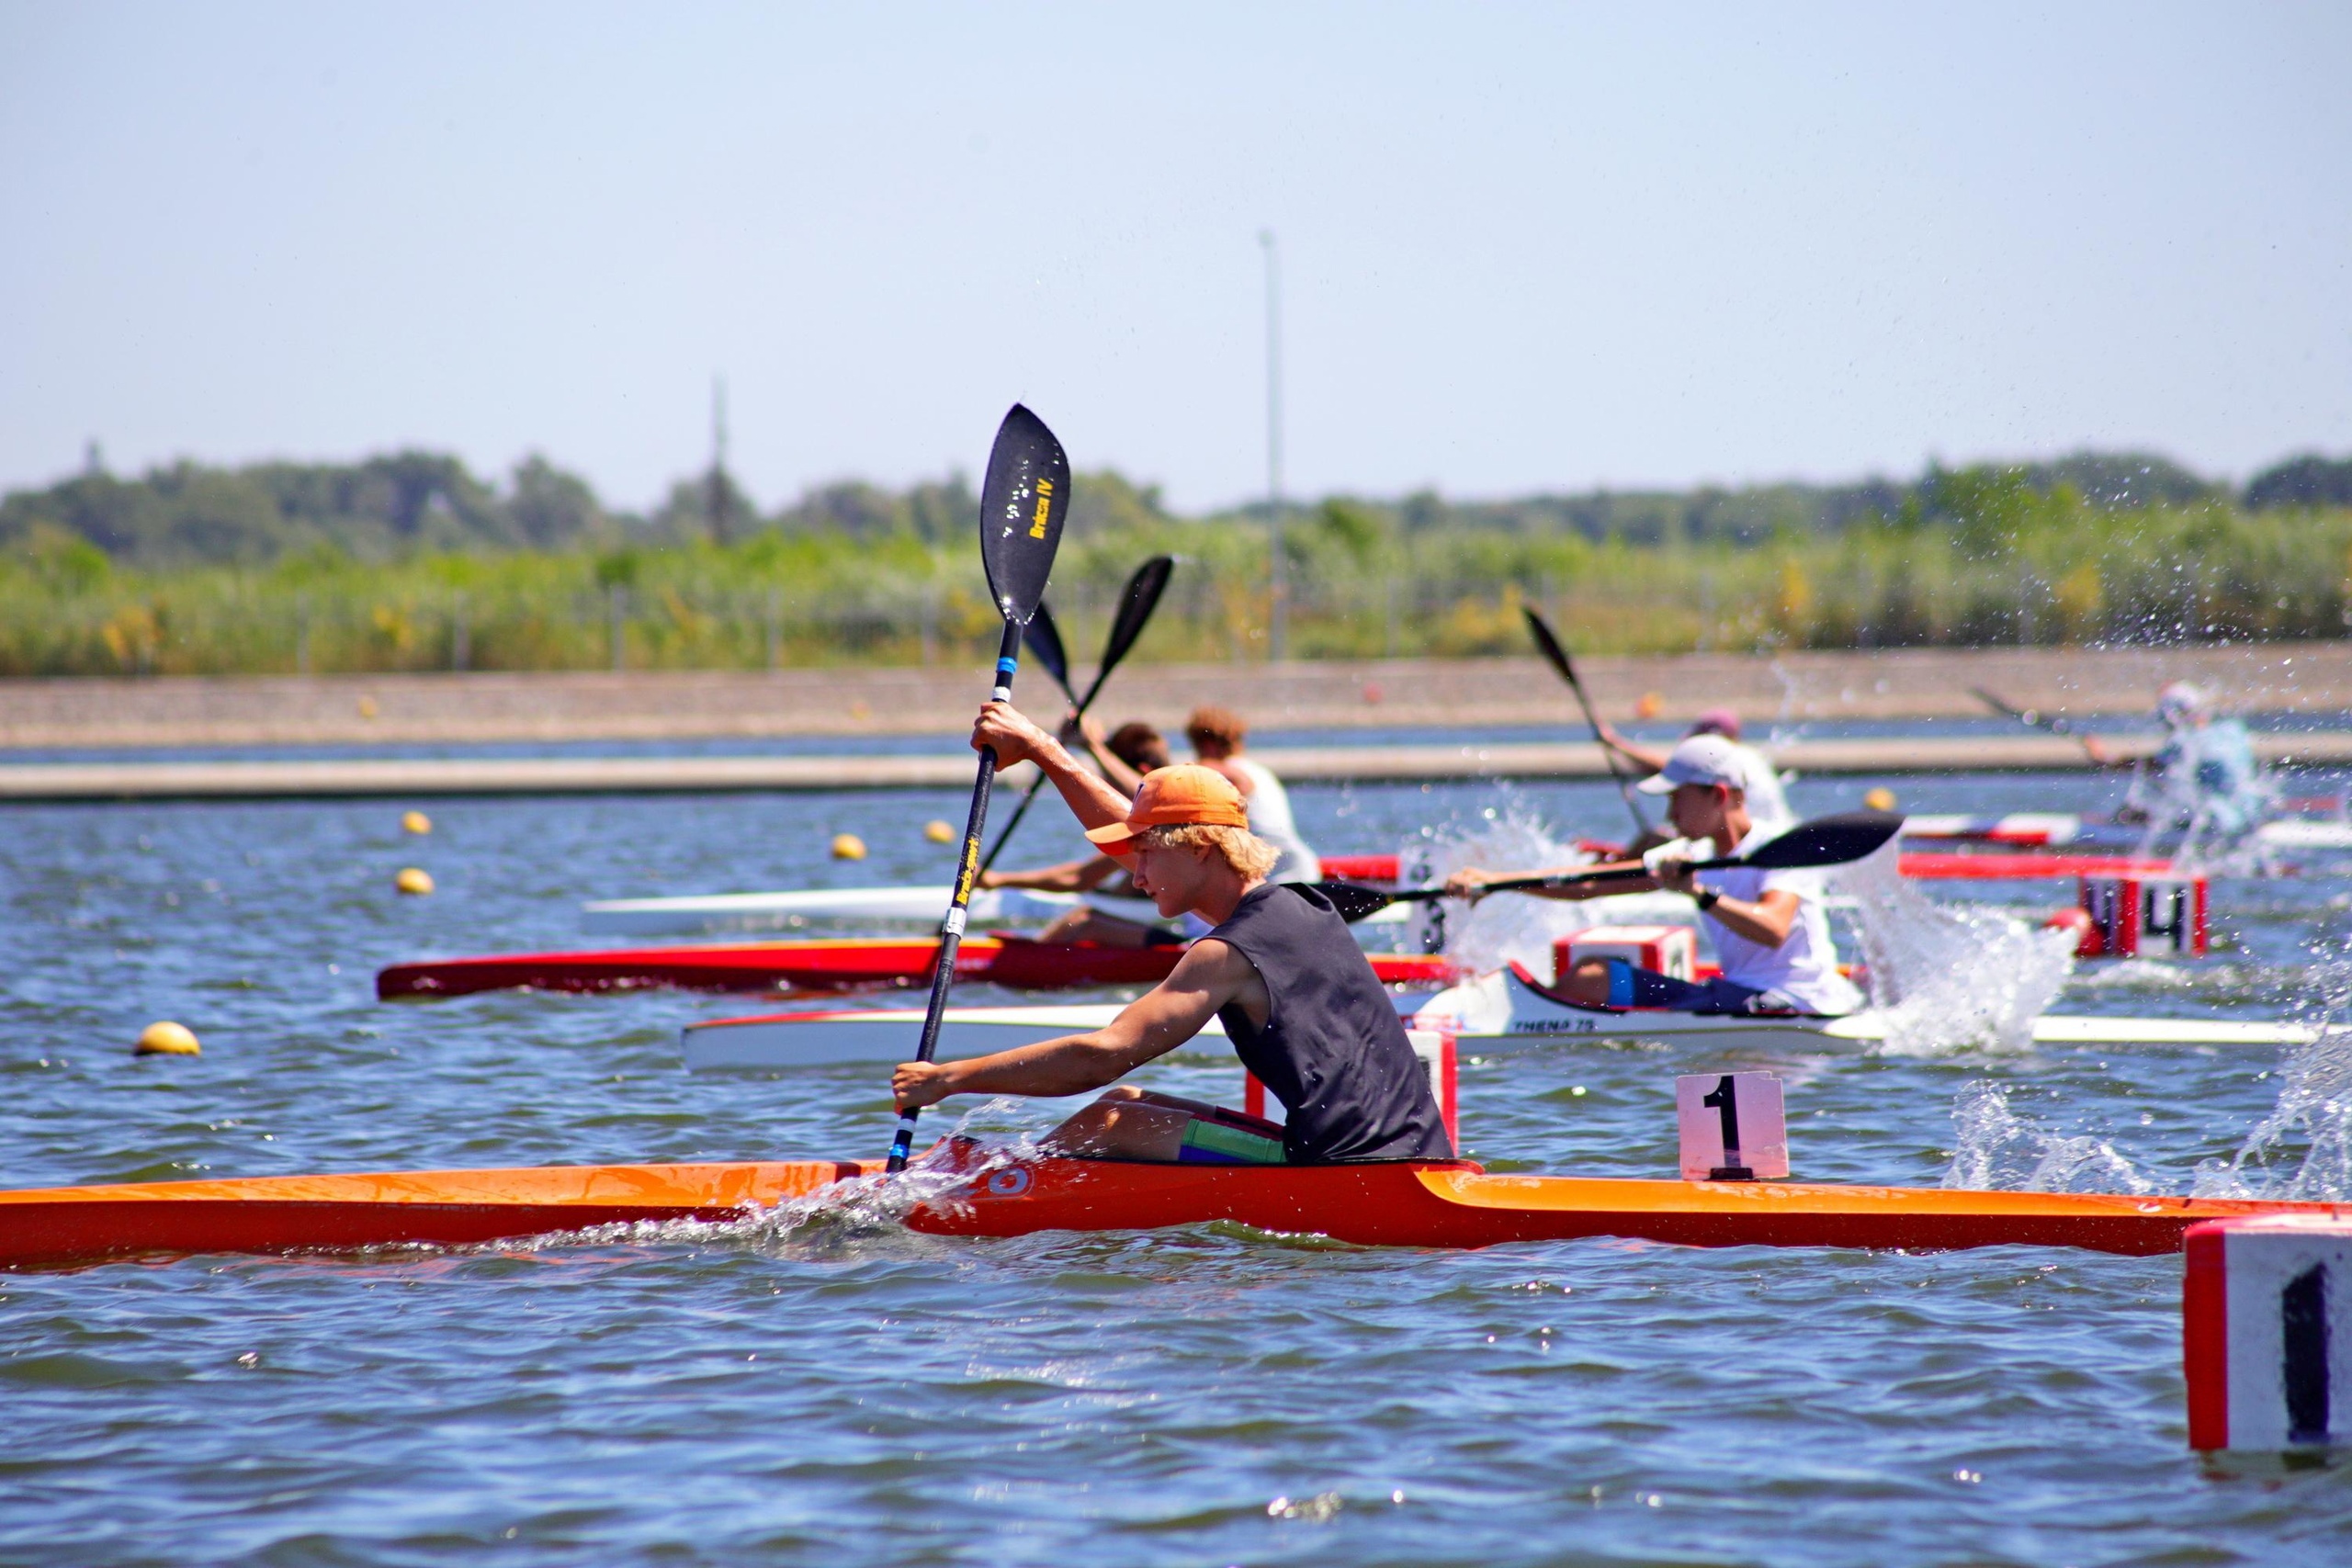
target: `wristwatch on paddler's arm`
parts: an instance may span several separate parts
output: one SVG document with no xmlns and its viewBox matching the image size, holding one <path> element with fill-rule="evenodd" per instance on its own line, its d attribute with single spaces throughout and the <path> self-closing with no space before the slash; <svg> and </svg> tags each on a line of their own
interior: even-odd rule
<svg viewBox="0 0 2352 1568">
<path fill-rule="evenodd" d="M 1694 903 L 1701 913 L 1712 910 L 1724 896 L 1718 891 L 1711 888 L 1700 887 L 1693 895 Z"/>
</svg>

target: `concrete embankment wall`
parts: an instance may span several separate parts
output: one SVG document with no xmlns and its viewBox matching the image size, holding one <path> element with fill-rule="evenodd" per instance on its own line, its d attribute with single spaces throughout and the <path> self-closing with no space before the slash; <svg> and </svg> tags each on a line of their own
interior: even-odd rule
<svg viewBox="0 0 2352 1568">
<path fill-rule="evenodd" d="M 927 669 L 849 668 L 775 671 L 185 678 L 0 682 L 0 748 L 394 744 L 957 733 L 967 722 L 989 675 L 977 664 Z M 1946 718 L 1986 713 L 1971 688 L 1984 687 L 2014 705 L 2050 713 L 2144 715 L 2159 683 L 2185 678 L 2211 689 L 2223 706 L 2247 712 L 2352 713 L 2352 642 L 2166 649 L 1939 649 L 1589 659 L 1578 667 L 1605 716 L 1624 720 L 1645 693 L 1658 695 L 1665 718 L 1685 718 L 1708 705 L 1731 705 L 1756 724 L 1777 718 Z M 1552 670 L 1533 658 L 1130 666 L 1116 674 L 1100 706 L 1110 722 L 1138 716 L 1172 728 L 1195 703 L 1217 703 L 1245 714 L 1261 730 L 1576 724 L 1574 703 Z M 1021 698 L 1042 713 L 1059 705 L 1034 666 L 1021 677 Z"/>
</svg>

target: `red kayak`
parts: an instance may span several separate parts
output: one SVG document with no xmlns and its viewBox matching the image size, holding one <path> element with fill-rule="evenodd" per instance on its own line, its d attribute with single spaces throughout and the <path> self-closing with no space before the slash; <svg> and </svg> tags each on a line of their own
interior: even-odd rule
<svg viewBox="0 0 2352 1568">
<path fill-rule="evenodd" d="M 1274 1233 L 1319 1235 L 1359 1245 L 1468 1248 L 1609 1235 L 1689 1246 L 1785 1246 L 1936 1250 L 2006 1245 L 2064 1246 L 2133 1256 L 2177 1252 L 2189 1224 L 2266 1213 L 2352 1219 L 2352 1204 L 1764 1182 L 1740 1183 L 1488 1175 L 1471 1161 L 1306 1167 L 1157 1165 L 1057 1159 L 1010 1161 L 961 1143 L 935 1150 L 918 1169 L 945 1170 L 948 1185 L 903 1215 L 910 1228 L 954 1236 L 1011 1236 L 1043 1231 L 1128 1231 L 1227 1221 Z M 537 1168 L 232 1179 L 0 1191 L 0 1267 L 85 1262 L 135 1256 L 284 1252 L 491 1243 L 624 1223 L 735 1220 L 879 1170 L 879 1161 L 802 1160 L 680 1165 Z"/>
<path fill-rule="evenodd" d="M 936 939 L 842 938 L 470 957 L 393 964 L 378 973 L 379 998 L 447 997 L 509 988 L 594 992 L 664 987 L 721 992 L 816 991 L 927 985 L 937 951 Z M 1155 984 L 1168 976 L 1183 951 L 1182 947 L 1125 948 L 1086 943 L 1045 943 L 1008 934 L 967 938 L 956 960 L 956 979 L 1038 990 L 1083 987 Z M 1442 987 L 1460 977 L 1459 968 L 1441 954 L 1369 953 L 1374 970 L 1385 984 Z"/>
</svg>

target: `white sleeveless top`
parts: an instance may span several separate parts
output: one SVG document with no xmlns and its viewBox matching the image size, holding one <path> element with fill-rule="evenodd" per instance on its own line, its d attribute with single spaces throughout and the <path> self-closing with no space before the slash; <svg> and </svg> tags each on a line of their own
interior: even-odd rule
<svg viewBox="0 0 2352 1568">
<path fill-rule="evenodd" d="M 1246 799 L 1250 833 L 1278 849 L 1282 856 L 1268 880 L 1273 882 L 1317 882 L 1322 879 L 1319 859 L 1300 835 L 1284 786 L 1271 770 L 1246 756 L 1228 759 L 1231 764 L 1246 773 L 1253 785 Z"/>
</svg>

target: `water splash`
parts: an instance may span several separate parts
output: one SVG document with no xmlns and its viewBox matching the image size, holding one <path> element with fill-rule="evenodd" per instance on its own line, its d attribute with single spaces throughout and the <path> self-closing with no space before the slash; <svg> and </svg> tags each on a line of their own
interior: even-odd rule
<svg viewBox="0 0 2352 1568">
<path fill-rule="evenodd" d="M 2011 1108 L 2008 1089 L 1990 1080 L 1979 1080 L 1963 1089 L 1954 1103 L 1955 1141 L 1951 1160 L 1940 1185 L 1953 1190 L 2148 1193 L 2155 1188 L 2127 1157 L 2104 1140 L 2089 1134 L 2064 1135 L 2036 1126 Z"/>
<path fill-rule="evenodd" d="M 1521 896 L 1499 895 L 1468 905 L 1448 901 L 1435 912 L 1443 921 L 1442 952 L 1475 973 L 1487 973 L 1516 961 L 1545 979 L 1551 976 L 1553 942 L 1561 936 L 1623 918 L 1615 899 L 1568 903 Z M 1514 871 L 1591 863 L 1590 854 L 1556 840 L 1542 816 L 1521 800 L 1507 794 L 1502 806 L 1466 824 L 1450 824 L 1408 847 L 1403 859 L 1422 873 L 1415 879 L 1439 883 L 1454 871 L 1474 867 Z"/>
<path fill-rule="evenodd" d="M 1899 840 L 1831 875 L 1831 891 L 1853 898 L 1872 1004 L 1887 1020 L 1883 1055 L 1933 1055 L 1976 1050 L 2018 1053 L 2030 1049 L 2032 1023 L 2053 999 L 2072 971 L 2075 937 L 2072 931 L 2041 930 L 1994 910 L 1936 903 L 1899 874 Z"/>
<path fill-rule="evenodd" d="M 1000 1168 L 1048 1157 L 1032 1128 L 984 1140 L 970 1130 L 975 1123 L 1020 1112 L 1020 1103 L 1001 1099 L 985 1101 L 964 1112 L 945 1139 L 897 1175 L 872 1174 L 842 1179 L 813 1191 L 720 1220 L 673 1220 L 626 1222 L 481 1245 L 480 1250 L 505 1253 L 604 1246 L 718 1246 L 820 1260 L 870 1256 L 877 1247 L 929 1249 L 935 1243 L 906 1227 L 907 1217 L 921 1206 L 949 1204 Z"/>
<path fill-rule="evenodd" d="M 2239 1149 L 2228 1159 L 2209 1159 L 2199 1163 L 2192 1190 L 2197 1196 L 2267 1198 L 2308 1201 L 2352 1200 L 2352 961 L 2339 955 L 2318 962 L 2307 972 L 2306 990 L 2287 1019 L 2317 1031 L 2311 1042 L 2289 1048 L 2276 1072 L 2279 1086 L 2274 1110 L 2252 1128 Z"/>
</svg>

